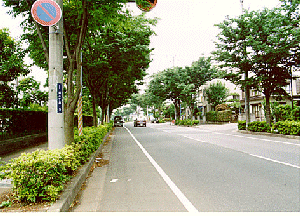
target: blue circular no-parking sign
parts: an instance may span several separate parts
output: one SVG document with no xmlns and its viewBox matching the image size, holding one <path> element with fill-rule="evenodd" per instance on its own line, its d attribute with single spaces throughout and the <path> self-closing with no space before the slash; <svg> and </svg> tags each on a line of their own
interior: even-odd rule
<svg viewBox="0 0 300 216">
<path fill-rule="evenodd" d="M 31 13 L 35 21 L 44 26 L 51 26 L 56 24 L 60 19 L 62 15 L 62 13 L 61 9 L 57 3 L 51 0 L 38 0 L 33 4 L 31 9 Z"/>
</svg>

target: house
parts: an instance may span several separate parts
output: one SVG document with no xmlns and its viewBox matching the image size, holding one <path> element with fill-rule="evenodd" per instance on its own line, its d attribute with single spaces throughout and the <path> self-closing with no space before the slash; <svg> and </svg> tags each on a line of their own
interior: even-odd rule
<svg viewBox="0 0 300 216">
<path fill-rule="evenodd" d="M 250 122 L 255 121 L 266 121 L 265 117 L 264 108 L 263 106 L 265 97 L 264 97 L 263 93 L 260 92 L 256 90 L 250 90 Z M 300 99 L 300 79 L 295 77 L 289 85 L 285 87 L 285 89 L 287 93 L 290 97 L 286 97 L 279 101 L 278 100 L 279 104 L 292 104 L 292 101 L 298 101 L 298 105 L 299 105 Z M 246 120 L 245 111 L 245 93 L 242 89 L 241 99 L 240 101 L 241 105 L 241 109 L 239 117 L 239 120 Z M 276 100 L 274 96 L 270 98 L 270 103 L 275 102 Z"/>
<path fill-rule="evenodd" d="M 234 100 L 239 100 L 241 105 L 239 112 L 238 120 L 246 120 L 245 111 L 245 94 L 244 90 L 242 90 L 237 86 L 230 82 L 223 79 L 215 79 L 211 81 L 200 87 L 197 96 L 197 107 L 201 110 L 202 116 L 203 121 L 206 121 L 205 117 L 207 112 L 211 111 L 212 109 L 211 105 L 207 101 L 205 93 L 205 89 L 212 83 L 217 83 L 215 82 L 221 81 L 225 86 L 225 87 L 229 89 L 230 94 L 227 99 L 227 101 L 231 99 Z M 263 104 L 264 104 L 264 97 L 263 93 L 262 93 L 257 90 L 250 90 L 250 121 L 265 121 L 265 116 Z M 291 96 L 290 98 L 287 97 L 280 101 L 277 101 L 281 104 L 292 104 L 292 101 L 297 101 L 298 106 L 300 106 L 300 79 L 298 75 L 298 79 L 295 75 L 291 83 L 285 88 L 287 94 Z M 275 101 L 275 97 L 271 97 L 270 101 L 271 103 Z"/>
<path fill-rule="evenodd" d="M 241 96 L 241 91 L 239 87 L 235 85 L 231 82 L 223 79 L 214 79 L 208 82 L 204 85 L 200 87 L 197 96 L 197 106 L 200 111 L 201 109 L 202 117 L 203 121 L 206 121 L 206 113 L 213 110 L 213 107 L 208 103 L 206 94 L 205 93 L 205 89 L 209 87 L 209 85 L 213 83 L 222 82 L 225 86 L 225 87 L 229 89 L 229 95 L 227 98 L 227 100 L 239 100 Z"/>
</svg>

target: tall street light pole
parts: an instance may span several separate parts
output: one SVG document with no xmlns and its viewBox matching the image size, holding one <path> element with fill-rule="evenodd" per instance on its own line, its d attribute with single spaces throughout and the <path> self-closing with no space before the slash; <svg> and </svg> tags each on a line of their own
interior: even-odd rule
<svg viewBox="0 0 300 216">
<path fill-rule="evenodd" d="M 248 127 L 249 122 L 250 124 L 250 90 L 246 82 L 246 85 L 244 89 L 245 93 L 245 107 L 246 123 L 246 130 Z M 243 4 L 244 0 L 240 0 L 241 7 L 242 13 L 243 15 L 244 13 L 244 8 Z M 245 71 L 245 81 L 247 81 L 249 76 L 248 73 L 248 71 Z M 246 48 L 244 45 L 244 50 L 246 53 Z"/>
</svg>

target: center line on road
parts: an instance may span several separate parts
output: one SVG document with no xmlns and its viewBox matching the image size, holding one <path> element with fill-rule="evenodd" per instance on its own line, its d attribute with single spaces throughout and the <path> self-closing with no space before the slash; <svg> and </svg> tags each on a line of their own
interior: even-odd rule
<svg viewBox="0 0 300 216">
<path fill-rule="evenodd" d="M 288 163 L 272 159 L 257 155 L 252 154 L 247 152 L 241 151 L 239 151 L 239 152 L 247 154 L 254 157 L 270 161 L 281 164 L 292 167 L 300 169 L 300 166 L 295 165 Z M 182 135 L 183 137 L 191 139 L 197 141 L 204 143 L 204 142 L 206 143 L 213 144 L 215 143 L 205 142 L 207 141 L 202 141 L 198 139 L 186 136 L 187 135 Z M 230 148 L 223 146 L 225 148 L 232 149 Z M 251 137 L 247 137 L 245 138 L 249 138 Z"/>
<path fill-rule="evenodd" d="M 266 160 L 281 164 L 288 166 L 295 167 L 293 168 L 297 168 L 299 169 L 300 167 L 299 166 L 284 162 L 279 161 L 272 159 L 261 156 L 256 155 L 244 152 L 245 153 L 251 156 Z"/>
<path fill-rule="evenodd" d="M 170 188 L 184 206 L 187 210 L 189 212 L 195 212 L 193 213 L 199 212 L 180 190 L 175 184 L 168 176 L 163 170 L 150 155 L 141 144 L 134 136 L 127 127 L 124 127 L 129 133 L 134 140 L 149 160 Z"/>
</svg>

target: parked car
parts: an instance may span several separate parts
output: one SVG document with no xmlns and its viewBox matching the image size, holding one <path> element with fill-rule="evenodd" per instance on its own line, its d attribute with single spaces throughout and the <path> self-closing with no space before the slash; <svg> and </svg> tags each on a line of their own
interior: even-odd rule
<svg viewBox="0 0 300 216">
<path fill-rule="evenodd" d="M 135 119 L 134 122 L 134 127 L 141 126 L 147 127 L 146 126 L 146 120 L 141 118 L 137 119 Z"/>
<path fill-rule="evenodd" d="M 114 119 L 114 127 L 123 127 L 123 122 L 124 124 L 122 117 L 120 116 L 115 116 Z"/>
<path fill-rule="evenodd" d="M 155 118 L 151 120 L 151 123 L 159 123 L 158 119 L 156 118 Z"/>
</svg>

